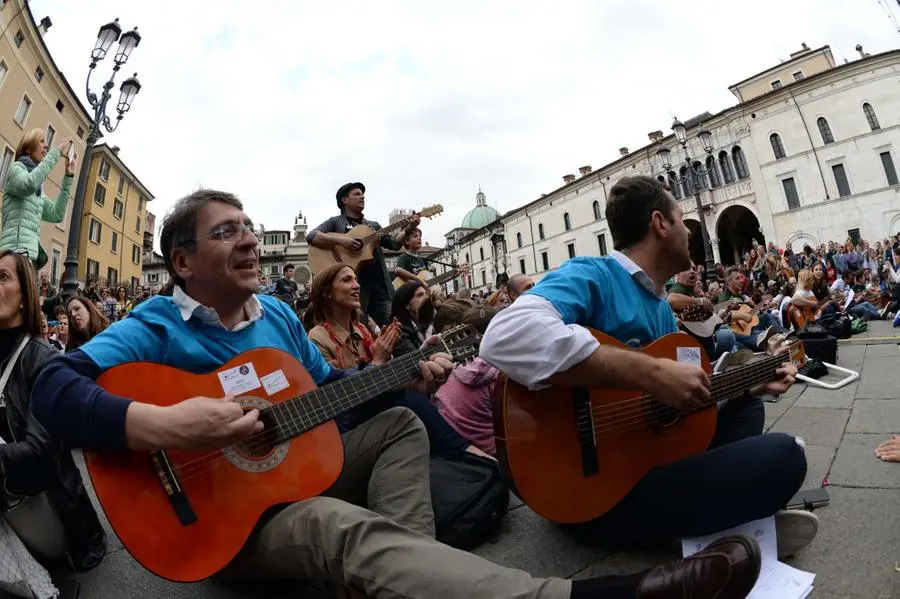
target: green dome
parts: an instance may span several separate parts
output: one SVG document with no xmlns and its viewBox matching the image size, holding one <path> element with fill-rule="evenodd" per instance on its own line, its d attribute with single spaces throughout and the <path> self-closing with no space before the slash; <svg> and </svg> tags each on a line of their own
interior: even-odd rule
<svg viewBox="0 0 900 599">
<path fill-rule="evenodd" d="M 467 213 L 463 219 L 461 228 L 480 229 L 500 219 L 501 215 L 497 210 L 487 204 L 485 194 L 479 189 L 476 198 L 476 207 Z"/>
</svg>

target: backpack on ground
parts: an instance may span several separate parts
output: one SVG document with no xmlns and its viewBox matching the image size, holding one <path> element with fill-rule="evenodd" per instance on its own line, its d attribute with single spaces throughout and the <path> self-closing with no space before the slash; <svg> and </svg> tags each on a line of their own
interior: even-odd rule
<svg viewBox="0 0 900 599">
<path fill-rule="evenodd" d="M 469 549 L 498 533 L 509 506 L 509 491 L 498 462 L 464 451 L 435 456 L 431 460 L 430 480 L 437 541 L 461 549 Z"/>
<path fill-rule="evenodd" d="M 852 329 L 853 324 L 850 317 L 845 314 L 830 314 L 819 319 L 817 324 L 824 328 L 828 334 L 833 336 L 838 339 L 845 339 L 850 338 L 854 331 Z"/>
<path fill-rule="evenodd" d="M 857 334 L 865 332 L 868 330 L 868 323 L 864 321 L 860 318 L 854 317 L 851 321 L 851 334 Z"/>
</svg>

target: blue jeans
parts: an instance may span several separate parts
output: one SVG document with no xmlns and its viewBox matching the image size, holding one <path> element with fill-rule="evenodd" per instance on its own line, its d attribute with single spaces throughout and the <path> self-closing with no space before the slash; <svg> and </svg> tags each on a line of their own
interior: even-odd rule
<svg viewBox="0 0 900 599">
<path fill-rule="evenodd" d="M 652 469 L 617 506 L 602 516 L 589 522 L 561 527 L 582 543 L 603 546 L 645 546 L 673 539 L 711 534 L 749 521 L 769 516 L 784 507 L 802 485 L 807 469 L 805 453 L 793 436 L 782 433 L 762 434 L 765 416 L 763 403 L 758 397 L 744 401 L 730 402 L 720 411 L 715 435 L 708 451 Z"/>
<path fill-rule="evenodd" d="M 867 314 L 870 319 L 878 320 L 882 318 L 879 310 L 875 306 L 868 302 L 861 302 L 848 309 L 848 314 L 861 318 Z"/>
</svg>

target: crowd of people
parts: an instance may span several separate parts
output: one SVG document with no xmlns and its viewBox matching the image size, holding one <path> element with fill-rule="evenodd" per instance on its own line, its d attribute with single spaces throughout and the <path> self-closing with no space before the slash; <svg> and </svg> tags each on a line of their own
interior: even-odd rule
<svg viewBox="0 0 900 599">
<path fill-rule="evenodd" d="M 96 382 L 103 373 L 126 362 L 157 362 L 192 372 L 212 372 L 246 350 L 273 346 L 295 355 L 317 385 L 325 385 L 386 364 L 439 342 L 437 335 L 463 324 L 483 334 L 479 358 L 455 366 L 449 355 L 438 351 L 419 363 L 418 377 L 337 418 L 345 446 L 345 468 L 326 493 L 267 512 L 227 573 L 262 580 L 291 578 L 318 581 L 372 597 L 621 599 L 746 597 L 760 573 L 760 548 L 754 539 L 739 535 L 720 539 L 696 555 L 632 575 L 570 580 L 543 578 L 500 566 L 436 540 L 434 493 L 428 477 L 431 457 L 464 453 L 495 465 L 494 410 L 501 373 L 530 390 L 551 386 L 641 389 L 666 406 L 683 411 L 709 405 L 711 378 L 700 366 L 601 345 L 587 328 L 599 330 L 627 344 L 645 345 L 680 328 L 694 305 L 727 322 L 747 323 L 746 335 L 718 325 L 707 339 L 710 355 L 744 348 L 765 351 L 774 334 L 799 325 L 790 305 L 814 320 L 845 311 L 865 319 L 890 318 L 897 309 L 897 239 L 813 248 L 751 248 L 743 265 L 728 270 L 718 265 L 713 278 L 691 263 L 681 208 L 663 183 L 648 177 L 626 177 L 611 188 L 606 213 L 616 250 L 609 258 L 572 258 L 535 285 L 528 276 L 514 275 L 492 294 L 445 293 L 424 283 L 418 220 L 379 243 L 372 262 L 357 270 L 339 262 L 316 273 L 309 290 L 293 281 L 293 264 L 271 288 L 260 278 L 258 241 L 240 200 L 228 192 L 202 189 L 179 200 L 163 222 L 160 245 L 171 283 L 159 293 L 87 283 L 77 295 L 64 298 L 48 279 L 36 237 L 22 247 L 6 232 L 6 213 L 42 205 L 40 217 L 53 217 L 68 191 L 51 203 L 40 187 L 64 147 L 48 150 L 41 133 L 23 139 L 19 182 L 4 193 L 4 230 L 0 237 L 0 359 L 10 375 L 0 403 L 0 472 L 4 487 L 0 511 L 9 514 L 19 502 L 46 493 L 65 534 L 53 547 L 37 543 L 23 528 L 18 535 L 42 563 L 64 560 L 78 571 L 95 567 L 105 554 L 105 535 L 70 454 L 74 446 L 96 451 L 201 450 L 230 447 L 259 433 L 265 426 L 257 409 L 246 411 L 232 398 L 193 397 L 164 408 L 114 395 Z M 787 362 L 777 369 L 774 380 L 746 389 L 743 397 L 718 407 L 717 429 L 708 451 L 651 470 L 615 508 L 593 521 L 561 526 L 579 542 L 603 545 L 644 545 L 717 532 L 759 518 L 775 515 L 780 557 L 794 555 L 812 543 L 819 526 L 815 513 L 784 508 L 807 474 L 803 444 L 789 434 L 763 434 L 763 396 L 781 394 L 793 383 L 796 368 Z M 360 241 L 343 234 L 360 224 L 380 228 L 364 218 L 365 185 L 343 184 L 336 195 L 339 214 L 307 234 L 312 247 L 360 250 Z M 387 270 L 380 247 L 407 250 L 395 273 Z M 34 215 L 12 225 L 32 234 Z"/>
</svg>

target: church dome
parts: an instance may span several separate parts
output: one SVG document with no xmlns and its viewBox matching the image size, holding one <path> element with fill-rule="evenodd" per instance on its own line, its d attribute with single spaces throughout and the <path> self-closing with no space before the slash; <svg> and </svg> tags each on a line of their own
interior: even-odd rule
<svg viewBox="0 0 900 599">
<path fill-rule="evenodd" d="M 480 229 L 500 219 L 501 215 L 497 210 L 487 204 L 485 194 L 479 189 L 476 198 L 476 207 L 469 211 L 462 220 L 461 228 Z"/>
</svg>

